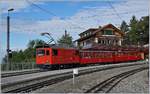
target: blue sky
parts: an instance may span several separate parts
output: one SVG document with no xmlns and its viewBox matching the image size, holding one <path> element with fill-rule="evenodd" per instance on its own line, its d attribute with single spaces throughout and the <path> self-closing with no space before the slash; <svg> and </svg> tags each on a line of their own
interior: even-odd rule
<svg viewBox="0 0 150 94">
<path fill-rule="evenodd" d="M 11 17 L 15 19 L 18 18 L 16 19 L 26 20 L 24 19 L 31 20 L 29 19 L 36 20 L 46 20 L 55 16 L 55 15 L 62 18 L 66 18 L 72 16 L 76 13 L 82 9 L 84 9 L 90 7 L 95 7 L 99 6 L 103 7 L 108 6 L 108 2 L 104 0 L 94 1 L 77 2 L 73 2 L 70 0 L 70 2 L 68 1 L 60 1 L 62 2 L 55 1 L 51 1 L 49 0 L 49 2 L 44 2 L 40 4 L 36 4 L 36 2 L 35 4 L 44 9 L 47 11 L 51 12 L 51 14 L 49 13 L 45 13 L 45 11 L 41 10 L 31 3 L 34 3 L 32 0 L 28 0 L 31 2 L 28 7 L 16 12 L 11 14 Z M 116 4 L 126 2 L 125 0 L 112 0 L 111 2 L 112 4 Z M 7 16 L 7 13 L 3 13 L 5 14 L 2 14 L 2 16 Z M 5 0 L 8 1 L 10 0 Z"/>
<path fill-rule="evenodd" d="M 40 36 L 40 33 L 44 32 L 48 32 L 52 34 L 52 35 L 56 40 L 60 38 L 64 33 L 65 29 L 69 32 L 70 35 L 72 35 L 74 40 L 78 38 L 79 38 L 78 34 L 89 28 L 94 27 L 96 28 L 100 25 L 104 25 L 110 23 L 114 24 L 118 27 L 123 19 L 124 20 L 128 23 L 133 14 L 134 15 L 139 19 L 140 17 L 148 15 L 148 0 L 109 0 L 105 0 L 85 1 L 87 0 L 82 1 L 78 0 L 79 1 L 71 0 L 60 1 L 44 0 L 1 0 L 0 3 L 0 7 L 1 11 L 2 11 L 0 20 L 1 20 L 1 31 L 0 35 L 1 37 L 0 44 L 2 56 L 4 56 L 6 48 L 6 22 L 7 10 L 10 8 L 14 8 L 14 11 L 11 12 L 10 17 L 11 17 L 10 24 L 10 33 L 11 31 L 10 38 L 10 48 L 13 50 L 25 49 L 29 40 L 37 39 L 41 39 L 46 40 L 45 38 Z M 121 19 L 120 20 L 114 11 L 109 4 L 110 2 L 117 12 L 121 17 Z M 27 1 L 34 3 L 35 4 L 28 3 Z M 41 9 L 37 8 L 39 7 L 43 9 Z"/>
</svg>

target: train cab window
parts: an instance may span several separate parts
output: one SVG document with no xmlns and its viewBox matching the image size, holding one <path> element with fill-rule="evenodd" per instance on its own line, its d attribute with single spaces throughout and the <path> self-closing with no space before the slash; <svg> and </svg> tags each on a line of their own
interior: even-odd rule
<svg viewBox="0 0 150 94">
<path fill-rule="evenodd" d="M 52 51 L 52 55 L 55 56 L 59 55 L 58 54 L 58 50 L 54 49 Z"/>
<path fill-rule="evenodd" d="M 45 54 L 45 50 L 37 50 L 37 54 L 36 52 L 37 56 L 44 56 Z"/>
<path fill-rule="evenodd" d="M 50 54 L 48 49 L 47 51 L 46 49 L 46 55 L 49 55 Z"/>
</svg>

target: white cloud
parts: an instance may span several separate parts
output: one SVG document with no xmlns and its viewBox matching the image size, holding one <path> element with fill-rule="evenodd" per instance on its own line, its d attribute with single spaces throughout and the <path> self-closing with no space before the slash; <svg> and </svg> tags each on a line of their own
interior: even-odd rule
<svg viewBox="0 0 150 94">
<path fill-rule="evenodd" d="M 1 12 L 3 13 L 7 13 L 7 10 L 13 8 L 15 9 L 14 12 L 18 12 L 21 11 L 21 10 L 26 8 L 30 6 L 30 2 L 29 4 L 28 1 L 33 2 L 36 4 L 44 4 L 42 3 L 49 1 L 47 0 L 0 0 L 0 4 Z"/>
<path fill-rule="evenodd" d="M 102 26 L 106 24 L 111 23 L 118 26 L 121 22 L 121 21 L 111 8 L 110 6 L 100 7 L 102 6 L 97 6 L 93 7 L 86 7 L 83 9 L 77 12 L 74 16 L 64 19 L 58 18 L 60 17 L 55 17 L 50 20 L 34 21 L 36 22 L 25 21 L 19 20 L 13 21 L 12 26 L 11 24 L 12 31 L 16 31 L 21 32 L 21 31 L 26 32 L 30 32 L 40 34 L 38 33 L 45 32 L 50 32 L 55 38 L 56 39 L 60 38 L 63 33 L 64 33 L 65 29 L 72 35 L 74 39 L 77 39 L 79 37 L 78 34 L 83 31 L 89 28 L 94 27 L 98 27 L 99 25 L 103 25 Z M 113 5 L 118 13 L 119 13 L 122 19 L 128 22 L 132 15 L 136 15 L 138 18 L 142 16 L 144 16 L 148 14 L 148 0 L 128 0 L 127 2 L 119 3 L 117 3 Z M 29 6 L 25 1 L 26 0 L 23 0 L 23 2 L 19 2 L 22 4 L 17 6 L 18 10 Z M 15 5 L 16 2 L 12 2 L 12 3 L 9 2 L 9 4 Z M 40 1 L 36 3 L 42 3 Z M 17 0 L 19 1 L 21 0 Z M 142 11 L 143 9 L 143 13 Z"/>
<path fill-rule="evenodd" d="M 50 20 L 48 20 L 34 21 L 36 22 L 24 20 L 11 19 L 11 32 L 20 32 L 27 33 L 38 34 L 38 35 L 42 32 L 50 32 L 55 39 L 56 39 L 60 38 L 62 34 L 64 34 L 65 29 L 73 36 L 74 40 L 78 38 L 79 37 L 78 34 L 89 28 L 96 27 L 100 26 L 98 25 L 102 25 L 102 26 L 106 24 L 111 23 L 118 26 L 121 22 L 121 21 L 110 7 L 111 6 L 100 7 L 102 6 L 88 7 L 88 6 L 83 9 L 79 11 L 74 15 L 71 17 L 64 19 L 58 18 L 60 17 L 55 17 Z M 134 15 L 139 18 L 141 17 L 150 14 L 148 13 L 149 8 L 148 6 L 149 0 L 129 0 L 120 4 L 121 3 L 117 3 L 113 5 L 118 13 L 119 13 L 122 19 L 128 22 L 131 18 L 133 14 Z M 2 11 L 0 12 L 5 13 L 6 13 L 9 8 L 15 8 L 15 12 L 17 12 L 21 11 L 26 8 L 30 6 L 29 5 L 26 1 L 27 0 L 0 0 L 0 7 Z M 6 31 L 6 18 L 5 18 L 1 20 L 1 31 Z M 48 0 L 29 0 L 37 4 L 42 4 L 47 1 L 50 1 Z M 5 54 L 5 50 L 3 48 L 1 52 L 0 50 L 0 54 Z M 17 49 L 24 48 L 18 46 L 15 46 L 17 47 L 12 49 Z M 0 57 L 0 61 L 1 59 L 3 57 Z"/>
</svg>

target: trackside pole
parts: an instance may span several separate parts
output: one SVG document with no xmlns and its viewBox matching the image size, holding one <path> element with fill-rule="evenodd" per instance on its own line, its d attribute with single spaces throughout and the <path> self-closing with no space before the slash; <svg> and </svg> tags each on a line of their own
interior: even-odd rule
<svg viewBox="0 0 150 94">
<path fill-rule="evenodd" d="M 73 72 L 73 86 L 75 83 L 75 74 Z"/>
<path fill-rule="evenodd" d="M 75 84 L 75 75 L 78 75 L 78 69 L 73 69 L 73 87 Z"/>
</svg>

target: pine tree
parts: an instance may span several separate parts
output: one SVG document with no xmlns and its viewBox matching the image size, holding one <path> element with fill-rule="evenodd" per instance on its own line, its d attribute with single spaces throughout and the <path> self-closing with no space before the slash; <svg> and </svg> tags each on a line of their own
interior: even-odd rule
<svg viewBox="0 0 150 94">
<path fill-rule="evenodd" d="M 139 40 L 138 32 L 138 28 L 137 30 L 138 25 L 138 21 L 134 15 L 130 21 L 130 32 L 128 33 L 129 37 L 129 39 L 131 42 L 131 43 L 135 45 L 138 44 L 138 38 Z"/>
<path fill-rule="evenodd" d="M 121 24 L 121 28 L 120 26 L 121 31 L 125 32 L 129 31 L 129 29 L 127 24 L 124 20 Z"/>
<path fill-rule="evenodd" d="M 65 34 L 63 35 L 62 36 L 57 42 L 59 43 L 57 44 L 63 45 L 72 46 L 73 45 L 72 38 L 69 34 L 68 35 L 66 30 L 65 29 Z"/>
</svg>

